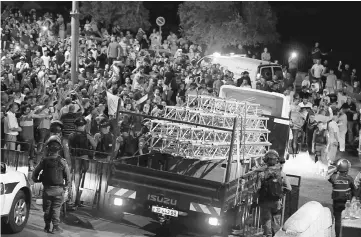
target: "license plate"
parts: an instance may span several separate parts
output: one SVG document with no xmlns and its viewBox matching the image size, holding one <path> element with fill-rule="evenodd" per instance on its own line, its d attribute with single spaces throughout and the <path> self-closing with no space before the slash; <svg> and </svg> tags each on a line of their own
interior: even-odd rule
<svg viewBox="0 0 361 237">
<path fill-rule="evenodd" d="M 152 212 L 160 214 L 174 217 L 178 217 L 178 211 L 166 208 L 154 206 L 152 206 Z"/>
</svg>

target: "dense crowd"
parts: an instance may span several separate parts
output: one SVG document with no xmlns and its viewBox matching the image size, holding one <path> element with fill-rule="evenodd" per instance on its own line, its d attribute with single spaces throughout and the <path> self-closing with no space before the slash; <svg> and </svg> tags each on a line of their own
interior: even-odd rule
<svg viewBox="0 0 361 237">
<path fill-rule="evenodd" d="M 42 150 L 43 144 L 51 133 L 50 128 L 51 121 L 60 120 L 64 125 L 63 137 L 68 138 L 77 128 L 76 124 L 83 126 L 89 140 L 89 148 L 108 153 L 112 139 L 105 139 L 104 134 L 112 133 L 117 136 L 120 147 L 119 156 L 131 156 L 138 153 L 138 145 L 144 146 L 144 126 L 141 118 L 124 114 L 120 118 L 120 131 L 115 131 L 117 126 L 114 115 L 108 108 L 107 95 L 111 94 L 122 98 L 122 109 L 143 114 L 159 115 L 165 105 L 183 106 L 188 94 L 207 95 L 217 96 L 222 85 L 229 85 L 250 87 L 250 79 L 246 71 L 241 78 L 235 78 L 233 73 L 217 65 L 206 67 L 196 64 L 204 54 L 202 47 L 177 36 L 173 31 L 164 39 L 162 33 L 154 29 L 149 35 L 140 28 L 137 32 L 125 31 L 116 26 L 109 28 L 89 19 L 80 28 L 80 38 L 78 48 L 78 74 L 75 84 L 71 79 L 71 49 L 70 24 L 65 22 L 62 16 L 48 13 L 40 16 L 33 10 L 24 15 L 19 11 L 5 10 L 1 22 L 2 35 L 1 56 L 1 93 L 2 139 L 8 142 L 3 144 L 12 149 L 31 150 L 30 155 L 31 160 Z M 294 110 L 300 111 L 303 122 L 302 127 L 306 132 L 306 127 L 313 126 L 312 118 L 312 114 L 336 115 L 335 120 L 344 120 L 343 115 L 327 108 L 336 103 L 338 108 L 346 113 L 348 122 L 340 126 L 340 132 L 348 123 L 349 141 L 351 144 L 358 133 L 355 125 L 359 120 L 352 115 L 357 112 L 353 102 L 344 100 L 343 93 L 336 94 L 336 102 L 330 94 L 340 89 L 333 71 L 324 61 L 324 67 L 320 63 L 321 52 L 316 44 L 315 64 L 302 82 L 302 87 L 298 88 L 296 77 L 297 69 L 297 59 L 291 56 L 288 67 L 285 66 L 283 75 L 275 76 L 270 80 L 260 78 L 257 84 L 258 89 L 282 93 L 293 96 Z M 338 69 L 342 74 L 342 82 L 357 83 L 356 72 L 351 72 L 348 65 L 341 69 L 341 62 Z M 266 48 L 259 58 L 266 61 L 272 60 Z M 293 137 L 298 136 L 300 129 L 293 122 Z M 310 107 L 314 112 L 305 113 L 303 107 Z M 359 82 L 353 91 L 359 92 Z M 17 142 L 27 142 L 19 147 Z M 250 57 L 257 57 L 248 51 Z M 341 151 L 345 149 L 340 141 Z M 348 110 L 343 110 L 348 103 Z"/>
</svg>

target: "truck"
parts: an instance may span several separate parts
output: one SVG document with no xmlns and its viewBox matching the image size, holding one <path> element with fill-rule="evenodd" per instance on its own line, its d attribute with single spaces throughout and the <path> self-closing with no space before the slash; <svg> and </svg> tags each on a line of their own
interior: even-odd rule
<svg viewBox="0 0 361 237">
<path fill-rule="evenodd" d="M 141 116 L 148 119 L 148 148 L 150 152 L 140 155 L 122 158 L 119 162 L 115 162 L 111 173 L 108 179 L 107 196 L 108 210 L 118 217 L 123 217 L 124 213 L 132 213 L 155 218 L 160 226 L 159 232 L 165 231 L 164 236 L 176 236 L 185 232 L 197 236 L 227 236 L 237 231 L 251 235 L 261 232 L 258 208 L 254 209 L 249 208 L 253 202 L 254 184 L 262 167 L 262 157 L 270 145 L 267 139 L 269 132 L 266 127 L 267 118 L 260 116 L 259 106 L 248 102 L 236 102 L 213 97 L 189 95 L 186 108 L 168 106 L 164 109 L 162 118 L 125 111 L 117 111 L 132 116 Z"/>
</svg>

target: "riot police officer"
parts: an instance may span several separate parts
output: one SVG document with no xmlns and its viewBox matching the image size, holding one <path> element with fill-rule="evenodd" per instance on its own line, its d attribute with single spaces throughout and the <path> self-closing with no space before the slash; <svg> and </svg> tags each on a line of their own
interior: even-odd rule
<svg viewBox="0 0 361 237">
<path fill-rule="evenodd" d="M 87 121 L 82 117 L 78 117 L 74 123 L 77 127 L 76 131 L 70 134 L 68 142 L 71 156 L 72 169 L 74 177 L 75 190 L 78 190 L 79 186 L 87 171 L 89 167 L 89 163 L 88 159 L 93 159 L 93 152 L 97 145 L 94 139 L 91 135 L 86 133 L 85 128 Z M 75 198 L 75 206 L 81 206 L 80 201 L 80 191 L 76 195 L 72 194 Z"/>
<path fill-rule="evenodd" d="M 351 200 L 355 193 L 355 186 L 353 182 L 353 178 L 347 174 L 351 166 L 350 162 L 346 159 L 340 159 L 337 163 L 337 171 L 331 175 L 328 181 L 332 184 L 333 211 L 335 219 L 335 223 L 336 237 L 340 235 L 341 218 L 341 214 L 345 207 L 347 200 Z"/>
<path fill-rule="evenodd" d="M 256 190 L 258 190 L 254 197 L 254 201 L 251 208 L 255 208 L 257 206 L 256 202 L 258 197 L 258 201 L 260 208 L 260 215 L 264 233 L 263 232 L 264 236 L 270 237 L 273 236 L 272 233 L 276 233 L 280 228 L 282 224 L 281 221 L 282 207 L 284 194 L 292 190 L 291 185 L 287 178 L 285 173 L 281 170 L 282 168 L 283 159 L 281 159 L 277 151 L 273 150 L 269 150 L 265 155 L 264 160 L 267 166 L 263 172 L 261 172 L 257 183 L 256 184 Z"/>
<path fill-rule="evenodd" d="M 63 196 L 65 191 L 68 187 L 69 182 L 70 174 L 69 168 L 65 159 L 59 155 L 62 148 L 60 137 L 52 135 L 48 140 L 46 145 L 48 154 L 38 165 L 33 172 L 32 176 L 33 182 L 42 182 L 44 188 L 43 191 L 43 206 L 45 226 L 44 231 L 47 233 L 62 233 L 62 229 L 59 228 L 60 218 L 60 210 L 63 203 Z M 50 231 L 50 226 L 51 222 L 53 224 L 53 228 L 51 232 Z"/>
</svg>

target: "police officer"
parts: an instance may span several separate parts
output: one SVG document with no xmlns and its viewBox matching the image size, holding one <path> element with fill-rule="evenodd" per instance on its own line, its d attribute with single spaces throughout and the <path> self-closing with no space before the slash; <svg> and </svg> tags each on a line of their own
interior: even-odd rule
<svg viewBox="0 0 361 237">
<path fill-rule="evenodd" d="M 280 228 L 281 224 L 281 217 L 282 211 L 283 197 L 286 191 L 291 191 L 292 189 L 290 184 L 287 178 L 285 173 L 281 171 L 281 166 L 280 162 L 284 160 L 280 158 L 278 152 L 274 150 L 269 150 L 265 155 L 264 160 L 267 166 L 263 172 L 261 172 L 257 183 L 256 184 L 256 191 L 254 198 L 254 202 L 252 206 L 254 208 L 256 205 L 257 197 L 261 212 L 261 222 L 263 226 L 264 236 L 268 237 L 272 237 Z"/>
<path fill-rule="evenodd" d="M 91 156 L 91 153 L 88 151 L 96 148 L 96 143 L 94 139 L 91 135 L 86 133 L 85 128 L 87 122 L 84 117 L 81 117 L 76 119 L 74 123 L 77 127 L 75 132 L 71 133 L 69 137 L 69 141 L 70 153 L 75 156 Z"/>
<path fill-rule="evenodd" d="M 32 178 L 34 182 L 42 182 L 44 188 L 43 191 L 43 206 L 45 226 L 44 231 L 48 233 L 61 233 L 62 229 L 59 228 L 60 218 L 60 210 L 63 203 L 63 196 L 68 187 L 69 182 L 70 174 L 69 168 L 65 160 L 59 155 L 62 148 L 61 141 L 58 136 L 51 136 L 48 140 L 46 146 L 47 146 L 48 156 L 45 157 L 33 171 Z M 51 232 L 50 231 L 50 225 L 52 221 L 53 227 Z"/>
<path fill-rule="evenodd" d="M 77 126 L 76 131 L 70 134 L 68 142 L 71 155 L 73 159 L 71 159 L 73 175 L 74 175 L 75 189 L 76 191 L 80 185 L 82 179 L 87 171 L 89 166 L 89 162 L 87 159 L 93 159 L 93 151 L 96 147 L 96 143 L 94 139 L 91 135 L 86 133 L 85 129 L 87 122 L 84 117 L 80 117 L 75 120 L 74 124 Z M 75 205 L 80 207 L 80 191 L 75 196 Z"/>
<path fill-rule="evenodd" d="M 353 178 L 347 174 L 351 166 L 350 162 L 346 159 L 340 159 L 337 163 L 337 172 L 331 175 L 328 181 L 332 184 L 333 211 L 335 218 L 335 225 L 336 237 L 340 235 L 341 219 L 341 214 L 345 207 L 347 200 L 351 200 L 355 193 L 356 188 L 353 182 Z"/>
<path fill-rule="evenodd" d="M 111 155 L 112 152 L 114 135 L 110 132 L 110 123 L 107 118 L 102 118 L 99 122 L 99 126 L 100 132 L 96 134 L 95 134 L 94 138 L 96 142 L 96 151 L 98 151 L 98 153 L 96 153 L 96 158 L 106 158 Z"/>
</svg>

